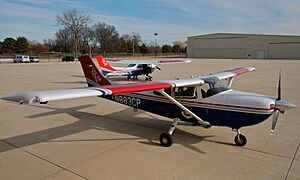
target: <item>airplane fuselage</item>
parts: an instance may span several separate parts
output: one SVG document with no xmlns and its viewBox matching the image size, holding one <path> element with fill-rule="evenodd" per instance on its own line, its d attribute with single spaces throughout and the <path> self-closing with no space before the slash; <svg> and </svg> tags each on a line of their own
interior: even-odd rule
<svg viewBox="0 0 300 180">
<path fill-rule="evenodd" d="M 246 126 L 254 125 L 264 121 L 272 114 L 275 109 L 270 106 L 275 103 L 275 99 L 270 97 L 252 93 L 240 92 L 241 91 L 228 90 L 205 99 L 198 97 L 186 99 L 178 99 L 179 102 L 189 109 L 203 120 L 208 122 L 214 126 L 224 126 L 236 129 Z M 147 92 L 133 93 L 128 93 L 124 94 L 107 96 L 105 98 L 116 102 L 122 104 L 147 111 L 155 114 L 170 118 L 179 118 L 183 121 L 197 123 L 197 120 L 186 113 L 176 105 L 163 96 L 158 95 L 152 91 L 145 91 Z"/>
<path fill-rule="evenodd" d="M 119 76 L 118 74 L 120 73 L 125 74 L 121 76 L 137 76 L 150 74 L 154 72 L 156 66 L 154 65 L 150 65 L 152 66 L 148 69 L 141 67 L 137 67 L 138 65 L 133 66 L 135 67 L 127 67 L 123 68 L 119 67 L 115 70 L 114 71 L 108 70 L 103 69 L 101 70 L 103 75 L 106 76 L 113 76 L 115 75 L 111 75 L 115 73 L 116 74 L 115 76 Z"/>
</svg>

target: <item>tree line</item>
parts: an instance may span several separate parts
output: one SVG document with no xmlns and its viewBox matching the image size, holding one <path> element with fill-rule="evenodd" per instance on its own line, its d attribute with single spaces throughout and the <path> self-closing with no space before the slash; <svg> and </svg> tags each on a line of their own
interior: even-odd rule
<svg viewBox="0 0 300 180">
<path fill-rule="evenodd" d="M 56 16 L 56 21 L 60 28 L 55 34 L 55 39 L 44 39 L 43 44 L 36 41 L 30 41 L 25 37 L 18 37 L 15 39 L 11 37 L 7 37 L 2 43 L 0 40 L 0 53 L 5 54 L 14 54 L 18 53 L 23 54 L 37 54 L 45 52 L 59 52 L 73 54 L 76 58 L 79 53 L 85 54 L 90 52 L 95 53 L 126 53 L 128 54 L 139 53 L 143 54 L 160 52 L 165 53 L 186 53 L 186 43 L 178 41 L 176 41 L 171 45 L 166 44 L 161 46 L 151 43 L 149 44 L 143 43 L 141 35 L 139 33 L 133 32 L 130 34 L 124 34 L 120 35 L 115 26 L 107 24 L 104 22 L 97 22 L 92 25 L 88 25 L 91 21 L 91 17 L 76 10 L 70 10 Z"/>
</svg>

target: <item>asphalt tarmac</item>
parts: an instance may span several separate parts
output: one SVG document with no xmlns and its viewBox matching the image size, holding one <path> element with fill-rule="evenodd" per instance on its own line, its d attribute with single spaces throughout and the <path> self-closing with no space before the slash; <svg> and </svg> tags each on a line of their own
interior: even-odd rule
<svg viewBox="0 0 300 180">
<path fill-rule="evenodd" d="M 260 124 L 254 126 L 242 128 L 242 133 L 248 138 L 248 144 L 244 147 L 236 147 L 233 140 L 236 133 L 225 127 L 213 127 L 209 129 L 193 126 L 179 125 L 173 134 L 174 142 L 173 146 L 167 148 L 160 146 L 158 138 L 161 133 L 167 131 L 172 121 L 166 118 L 142 111 L 134 112 L 132 108 L 99 98 L 86 98 L 49 102 L 48 104 L 22 105 L 6 101 L 0 99 L 0 179 L 124 179 L 223 179 L 260 179 L 265 180 L 300 179 L 300 157 L 298 148 L 300 143 L 300 123 L 298 115 L 300 114 L 300 61 L 294 60 L 270 60 L 192 59 L 192 63 L 161 66 L 162 71 L 156 70 L 153 75 L 155 81 L 209 74 L 218 71 L 243 66 L 256 66 L 256 71 L 239 76 L 233 81 L 233 88 L 237 90 L 252 92 L 276 96 L 279 70 L 282 72 L 282 98 L 299 106 L 280 115 L 274 134 L 270 136 L 271 121 L 272 117 Z M 87 86 L 79 62 L 41 62 L 32 64 L 0 64 L 0 96 L 23 91 L 43 90 L 82 87 Z M 111 78 L 115 81 L 123 83 L 130 83 L 124 78 Z M 140 77 L 139 83 L 143 81 L 145 77 Z"/>
</svg>

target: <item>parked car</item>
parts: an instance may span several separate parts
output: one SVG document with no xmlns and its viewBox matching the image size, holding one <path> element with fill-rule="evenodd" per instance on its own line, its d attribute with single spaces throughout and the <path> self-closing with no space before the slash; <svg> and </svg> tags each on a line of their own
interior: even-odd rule
<svg viewBox="0 0 300 180">
<path fill-rule="evenodd" d="M 74 57 L 72 56 L 64 56 L 62 59 L 63 62 L 72 61 L 73 62 L 74 61 Z"/>
<path fill-rule="evenodd" d="M 16 55 L 16 57 L 14 59 L 14 63 L 21 62 L 22 63 L 26 62 L 30 62 L 29 56 L 27 55 Z"/>
<path fill-rule="evenodd" d="M 38 63 L 39 61 L 39 57 L 37 56 L 31 56 L 29 57 L 30 61 L 30 62 L 34 62 Z"/>
</svg>

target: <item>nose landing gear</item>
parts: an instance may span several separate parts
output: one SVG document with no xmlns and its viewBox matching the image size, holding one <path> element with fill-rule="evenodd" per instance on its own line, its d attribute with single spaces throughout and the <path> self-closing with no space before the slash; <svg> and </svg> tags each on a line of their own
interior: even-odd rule
<svg viewBox="0 0 300 180">
<path fill-rule="evenodd" d="M 247 138 L 243 135 L 241 133 L 239 129 L 235 131 L 237 132 L 237 134 L 234 139 L 234 143 L 235 142 L 237 146 L 245 146 L 247 142 Z"/>
<path fill-rule="evenodd" d="M 144 80 L 149 81 L 147 80 L 152 81 L 152 77 L 150 75 L 146 74 L 146 79 Z"/>
<path fill-rule="evenodd" d="M 172 135 L 177 125 L 180 121 L 180 119 L 179 118 L 175 118 L 168 131 L 168 133 L 162 133 L 159 138 L 161 145 L 165 147 L 169 147 L 173 144 L 173 140 Z"/>
</svg>

